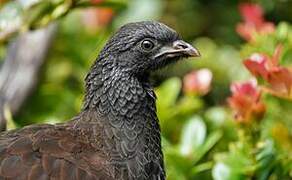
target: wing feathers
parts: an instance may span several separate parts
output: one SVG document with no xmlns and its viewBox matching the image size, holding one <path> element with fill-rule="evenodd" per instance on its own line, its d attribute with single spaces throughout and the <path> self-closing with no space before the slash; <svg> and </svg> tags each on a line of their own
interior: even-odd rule
<svg viewBox="0 0 292 180">
<path fill-rule="evenodd" d="M 62 128 L 59 126 L 46 126 L 45 127 L 39 126 L 39 132 L 34 124 L 30 130 L 29 127 L 21 129 L 19 133 L 17 131 L 5 132 L 0 137 L 0 179 L 27 180 L 90 180 L 103 179 L 105 180 L 112 179 L 108 174 L 103 165 L 105 160 L 99 151 L 96 152 L 90 144 L 84 144 L 85 142 L 81 141 L 78 135 L 70 132 L 66 127 Z"/>
</svg>

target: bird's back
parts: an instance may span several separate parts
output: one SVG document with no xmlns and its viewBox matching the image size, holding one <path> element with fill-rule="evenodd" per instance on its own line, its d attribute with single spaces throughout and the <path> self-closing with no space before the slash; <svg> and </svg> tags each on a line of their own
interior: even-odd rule
<svg viewBox="0 0 292 180">
<path fill-rule="evenodd" d="M 161 162 L 160 144 L 156 143 L 156 140 L 149 137 L 150 132 L 155 133 L 150 129 L 155 128 L 151 125 L 144 127 L 145 131 L 150 128 L 148 135 L 148 143 L 142 146 L 145 142 L 134 139 L 126 141 L 119 138 L 119 136 L 129 136 L 125 134 L 123 135 L 123 131 L 117 131 L 109 124 L 109 119 L 98 116 L 96 112 L 88 111 L 90 112 L 84 112 L 72 120 L 67 123 L 54 125 L 42 124 L 44 125 L 31 125 L 18 130 L 4 132 L 0 134 L 0 179 L 39 180 L 45 179 L 64 180 L 75 180 L 99 179 L 103 180 L 122 179 L 163 179 L 164 173 Z M 137 135 L 133 134 L 137 139 Z M 155 137 L 159 138 L 157 134 Z"/>
<path fill-rule="evenodd" d="M 84 135 L 81 140 L 80 132 L 76 130 L 72 127 L 72 123 L 67 124 L 53 125 L 38 125 L 28 126 L 22 129 L 2 133 L 0 139 L 0 179 L 38 180 L 53 179 L 57 180 L 62 179 L 77 179 L 83 180 L 92 179 L 112 179 L 110 169 L 112 168 L 104 165 L 105 161 L 102 154 L 96 147 L 92 146 Z"/>
</svg>

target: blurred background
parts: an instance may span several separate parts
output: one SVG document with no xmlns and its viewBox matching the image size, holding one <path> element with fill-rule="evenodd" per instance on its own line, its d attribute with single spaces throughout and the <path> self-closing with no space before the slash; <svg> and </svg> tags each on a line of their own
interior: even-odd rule
<svg viewBox="0 0 292 180">
<path fill-rule="evenodd" d="M 155 73 L 151 77 L 158 97 L 157 106 L 162 132 L 167 176 L 169 180 L 207 179 L 230 180 L 245 179 L 292 179 L 292 25 L 292 0 L 258 0 L 250 1 L 226 0 L 72 0 L 0 0 L 0 115 L 1 129 L 12 129 L 35 123 L 56 123 L 68 120 L 80 111 L 84 92 L 84 77 L 105 43 L 120 26 L 128 22 L 144 20 L 158 20 L 177 30 L 185 40 L 196 46 L 202 54 L 201 58 L 189 59 Z"/>
</svg>

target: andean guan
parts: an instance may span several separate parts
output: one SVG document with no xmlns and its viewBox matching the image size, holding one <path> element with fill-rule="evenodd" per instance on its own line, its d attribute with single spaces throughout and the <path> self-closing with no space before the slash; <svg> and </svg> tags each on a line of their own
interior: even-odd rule
<svg viewBox="0 0 292 180">
<path fill-rule="evenodd" d="M 151 21 L 144 21 L 124 25 L 117 32 L 106 44 L 86 77 L 86 93 L 82 111 L 75 117 L 68 122 L 54 125 L 44 124 L 31 125 L 20 129 L 0 133 L 0 179 L 39 180 L 49 179 L 54 180 L 87 180 L 91 179 L 110 180 L 119 179 L 140 180 L 165 180 L 165 174 L 161 145 L 160 128 L 157 116 L 155 103 L 156 97 L 148 79 L 149 73 L 176 61 L 184 57 L 199 56 L 198 50 L 182 40 L 176 32 L 162 23 Z"/>
</svg>

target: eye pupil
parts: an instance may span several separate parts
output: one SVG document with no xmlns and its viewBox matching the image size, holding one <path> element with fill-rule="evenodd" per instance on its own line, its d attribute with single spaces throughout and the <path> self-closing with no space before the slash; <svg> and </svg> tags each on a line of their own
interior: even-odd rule
<svg viewBox="0 0 292 180">
<path fill-rule="evenodd" d="M 152 42 L 149 40 L 144 40 L 142 43 L 142 47 L 146 50 L 151 50 L 154 46 L 153 42 Z"/>
</svg>

